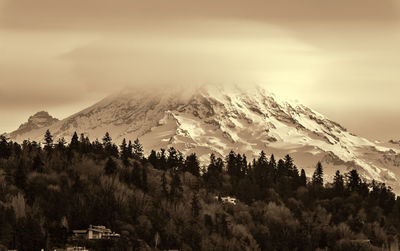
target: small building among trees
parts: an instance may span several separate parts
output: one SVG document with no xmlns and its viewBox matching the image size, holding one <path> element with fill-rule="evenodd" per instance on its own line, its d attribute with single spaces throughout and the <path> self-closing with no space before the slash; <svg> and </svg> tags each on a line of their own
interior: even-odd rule
<svg viewBox="0 0 400 251">
<path fill-rule="evenodd" d="M 103 239 L 112 239 L 119 238 L 120 234 L 113 232 L 109 229 L 104 226 L 99 225 L 101 226 L 90 225 L 88 229 L 84 230 L 73 230 L 73 237 L 76 239 L 86 239 L 90 240 Z"/>
</svg>

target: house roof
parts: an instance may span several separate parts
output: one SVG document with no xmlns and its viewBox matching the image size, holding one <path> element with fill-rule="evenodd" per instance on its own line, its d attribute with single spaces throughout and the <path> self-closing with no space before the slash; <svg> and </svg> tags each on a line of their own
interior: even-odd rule
<svg viewBox="0 0 400 251">
<path fill-rule="evenodd" d="M 109 233 L 113 232 L 109 229 L 97 228 L 90 228 L 87 230 L 90 230 L 94 232 Z"/>
<path fill-rule="evenodd" d="M 73 233 L 78 234 L 83 234 L 87 233 L 87 230 L 73 230 Z"/>
</svg>

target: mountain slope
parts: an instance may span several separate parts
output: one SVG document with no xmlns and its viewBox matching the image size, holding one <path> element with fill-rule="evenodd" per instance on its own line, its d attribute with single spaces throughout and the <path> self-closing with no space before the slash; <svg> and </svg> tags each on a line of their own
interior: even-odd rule
<svg viewBox="0 0 400 251">
<path fill-rule="evenodd" d="M 237 87 L 204 86 L 197 89 L 183 91 L 179 89 L 160 92 L 152 90 L 145 91 L 127 90 L 110 96 L 88 108 L 54 124 L 25 132 L 13 132 L 9 136 L 17 142 L 28 138 L 41 141 L 46 129 L 50 129 L 55 138 L 65 137 L 67 140 L 75 131 L 88 135 L 91 140 L 101 139 L 106 131 L 110 132 L 114 142 L 119 143 L 123 138 L 132 139 L 139 137 L 146 150 L 174 147 L 185 153 L 196 152 L 202 161 L 206 161 L 211 151 L 224 156 L 231 150 L 245 154 L 249 157 L 256 155 L 262 150 L 281 156 L 288 153 L 292 155 L 299 166 L 311 172 L 318 160 L 324 161 L 326 176 L 332 176 L 337 169 L 344 170 L 356 167 L 365 178 L 385 181 L 395 187 L 399 176 L 400 157 L 395 150 L 379 146 L 364 138 L 353 135 L 340 125 L 307 107 L 299 104 L 281 101 L 260 87 L 241 89 Z"/>
</svg>

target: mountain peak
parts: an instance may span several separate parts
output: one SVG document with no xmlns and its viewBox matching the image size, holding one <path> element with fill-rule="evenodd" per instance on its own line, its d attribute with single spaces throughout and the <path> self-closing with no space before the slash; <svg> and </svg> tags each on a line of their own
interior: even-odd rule
<svg viewBox="0 0 400 251">
<path fill-rule="evenodd" d="M 124 138 L 131 139 L 139 138 L 146 150 L 174 147 L 186 155 L 195 152 L 203 163 L 207 162 L 211 152 L 223 157 L 232 150 L 250 157 L 256 157 L 260 151 L 273 153 L 279 157 L 289 153 L 310 174 L 318 161 L 323 161 L 324 165 L 333 167 L 325 169 L 325 174 L 333 176 L 336 169 L 346 170 L 356 167 L 365 178 L 387 181 L 391 185 L 396 183 L 400 173 L 397 167 L 399 155 L 388 148 L 381 147 L 364 138 L 353 135 L 339 124 L 328 119 L 324 116 L 305 106 L 298 103 L 281 100 L 260 86 L 236 86 L 206 85 L 186 88 L 178 86 L 164 91 L 161 87 L 157 89 L 129 89 L 109 96 L 92 106 L 58 122 L 46 112 L 40 112 L 29 118 L 28 122 L 21 126 L 10 138 L 21 141 L 25 139 L 42 140 L 45 132 L 48 128 L 55 138 L 70 138 L 74 132 L 83 133 L 92 140 L 102 138 L 107 131 L 117 144 Z"/>
<path fill-rule="evenodd" d="M 38 128 L 44 127 L 54 123 L 58 121 L 58 119 L 53 117 L 46 111 L 40 111 L 36 113 L 28 118 L 28 122 L 23 124 L 19 127 L 19 129 L 23 128 L 27 126 L 32 126 Z"/>
<path fill-rule="evenodd" d="M 33 115 L 28 118 L 28 121 L 20 125 L 18 129 L 10 134 L 10 138 L 14 138 L 21 134 L 25 134 L 37 129 L 48 127 L 55 123 L 59 121 L 58 119 L 53 117 L 46 111 L 39 111 Z"/>
</svg>

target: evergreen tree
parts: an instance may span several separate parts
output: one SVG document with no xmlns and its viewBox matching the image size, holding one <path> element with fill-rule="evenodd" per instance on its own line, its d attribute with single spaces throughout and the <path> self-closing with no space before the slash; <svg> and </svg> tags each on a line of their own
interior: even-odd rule
<svg viewBox="0 0 400 251">
<path fill-rule="evenodd" d="M 210 158 L 210 163 L 208 166 L 207 171 L 203 176 L 203 180 L 204 178 L 207 187 L 212 191 L 221 187 L 222 173 L 223 166 L 223 162 L 221 158 L 216 158 L 214 153 L 211 153 Z"/>
<path fill-rule="evenodd" d="M 236 177 L 238 176 L 237 167 L 237 163 L 236 156 L 235 152 L 231 150 L 226 158 L 226 166 L 228 174 L 232 177 Z"/>
<path fill-rule="evenodd" d="M 266 155 L 264 151 L 262 151 L 261 150 L 260 155 L 257 161 L 257 164 L 262 165 L 266 165 L 267 163 L 267 159 Z"/>
<path fill-rule="evenodd" d="M 89 143 L 91 143 L 87 141 L 89 141 L 87 137 L 86 139 L 83 133 L 81 133 L 80 136 L 80 152 L 83 153 L 87 153 L 89 149 L 88 149 L 89 147 Z"/>
<path fill-rule="evenodd" d="M 13 141 L 12 147 L 12 151 L 14 156 L 16 157 L 20 157 L 22 153 L 22 149 L 20 145 L 18 143 L 14 142 Z"/>
<path fill-rule="evenodd" d="M 211 175 L 216 175 L 220 173 L 217 166 L 217 161 L 214 153 L 211 153 L 210 158 L 210 163 L 207 170 L 207 173 L 211 173 Z"/>
<path fill-rule="evenodd" d="M 80 136 L 80 143 L 85 143 L 85 138 L 84 133 L 81 133 Z"/>
<path fill-rule="evenodd" d="M 114 156 L 112 157 L 118 158 L 119 156 L 119 150 L 117 145 L 113 143 L 112 142 L 110 149 L 108 151 L 109 155 Z"/>
<path fill-rule="evenodd" d="M 77 150 L 78 150 L 79 146 L 78 136 L 76 132 L 75 131 L 71 139 L 70 146 L 69 144 L 70 149 Z"/>
<path fill-rule="evenodd" d="M 293 176 L 291 177 L 296 176 L 295 172 L 295 168 L 296 168 L 294 165 L 293 160 L 291 156 L 287 154 L 284 158 L 284 164 L 287 171 L 287 175 L 291 176 Z M 298 173 L 297 174 L 298 176 Z"/>
<path fill-rule="evenodd" d="M 291 170 L 290 176 L 294 178 L 294 180 L 299 178 L 299 172 L 296 166 L 294 164 Z"/>
<path fill-rule="evenodd" d="M 160 167 L 158 163 L 157 153 L 156 153 L 153 149 L 148 157 L 148 160 L 152 165 L 154 168 L 159 169 L 160 169 Z"/>
<path fill-rule="evenodd" d="M 132 158 L 133 156 L 133 146 L 131 140 L 129 140 L 127 148 L 127 153 L 129 158 Z"/>
<path fill-rule="evenodd" d="M 119 153 L 118 146 L 113 143 L 112 144 L 112 139 L 109 133 L 107 131 L 106 133 L 102 140 L 103 141 L 103 145 L 104 149 L 106 155 L 110 155 L 116 158 L 118 158 Z"/>
<path fill-rule="evenodd" d="M 104 137 L 102 138 L 103 144 L 106 148 L 107 145 L 111 145 L 112 141 L 112 139 L 108 132 L 106 132 Z"/>
<path fill-rule="evenodd" d="M 350 191 L 357 191 L 360 186 L 361 182 L 361 179 L 358 173 L 355 169 L 352 169 L 347 175 L 348 182 L 347 186 Z"/>
<path fill-rule="evenodd" d="M 113 148 L 112 139 L 108 132 L 106 132 L 104 137 L 102 138 L 103 144 L 104 149 L 106 153 L 111 155 L 113 151 Z"/>
<path fill-rule="evenodd" d="M 273 181 L 277 182 L 276 181 L 276 172 L 277 166 L 275 158 L 273 154 L 271 154 L 270 159 L 268 163 L 268 169 L 269 173 L 271 173 L 272 178 L 273 176 Z"/>
<path fill-rule="evenodd" d="M 195 176 L 199 177 L 200 175 L 200 167 L 199 162 L 195 153 L 193 153 L 186 157 L 185 164 L 185 171 L 187 171 L 194 175 Z"/>
<path fill-rule="evenodd" d="M 215 167 L 216 171 L 218 174 L 222 174 L 223 172 L 224 164 L 223 160 L 219 157 L 215 160 Z"/>
<path fill-rule="evenodd" d="M 63 152 L 65 149 L 66 142 L 63 136 L 62 138 L 58 139 L 58 141 L 56 147 L 57 151 L 59 151 Z"/>
<path fill-rule="evenodd" d="M 253 168 L 254 174 L 253 172 L 254 177 L 253 177 L 257 185 L 261 188 L 265 188 L 269 186 L 272 181 L 271 176 L 272 176 L 272 172 L 268 166 L 268 161 L 266 155 L 262 150 L 257 161 L 253 160 Z"/>
<path fill-rule="evenodd" d="M 304 169 L 301 169 L 300 181 L 300 185 L 302 186 L 306 186 L 307 184 L 307 179 L 306 174 Z"/>
<path fill-rule="evenodd" d="M 97 138 L 91 145 L 91 148 L 94 153 L 100 154 L 104 154 L 104 151 L 102 143 L 101 144 Z"/>
<path fill-rule="evenodd" d="M 0 158 L 4 158 L 7 159 L 9 158 L 11 154 L 11 150 L 7 141 L 7 139 L 4 135 L 0 135 Z"/>
<path fill-rule="evenodd" d="M 170 168 L 177 169 L 179 165 L 178 153 L 174 147 L 170 147 L 168 150 L 169 156 L 168 154 L 167 163 L 167 167 Z"/>
<path fill-rule="evenodd" d="M 113 157 L 109 157 L 106 163 L 104 170 L 106 175 L 114 175 L 116 173 L 117 169 L 117 163 L 111 158 Z"/>
<path fill-rule="evenodd" d="M 315 170 L 312 177 L 312 184 L 316 186 L 323 186 L 323 170 L 321 162 L 318 162 Z"/>
<path fill-rule="evenodd" d="M 48 129 L 47 131 L 46 129 L 45 137 L 44 135 L 45 145 L 45 150 L 50 151 L 52 149 L 53 145 L 53 137 Z"/>
<path fill-rule="evenodd" d="M 143 155 L 143 147 L 139 141 L 138 137 L 134 142 L 132 147 L 133 151 L 133 157 L 136 159 L 142 159 Z"/>
<path fill-rule="evenodd" d="M 286 177 L 288 173 L 286 168 L 285 163 L 282 159 L 280 159 L 278 160 L 277 169 L 277 176 L 278 180 L 284 177 L 285 175 Z"/>
<path fill-rule="evenodd" d="M 337 170 L 334 177 L 333 182 L 334 180 L 334 188 L 337 193 L 339 193 L 343 191 L 344 189 L 344 184 L 343 175 L 339 172 L 341 171 Z"/>
<path fill-rule="evenodd" d="M 184 158 L 182 153 L 178 151 L 178 156 L 177 154 L 178 159 L 177 166 L 177 170 L 178 170 L 182 172 L 186 171 L 184 170 L 185 168 Z"/>
<path fill-rule="evenodd" d="M 167 161 L 165 151 L 166 150 L 162 148 L 160 151 L 160 153 L 158 155 L 159 165 L 161 170 L 166 170 L 167 168 Z"/>
<path fill-rule="evenodd" d="M 120 146 L 120 154 L 122 161 L 125 166 L 128 166 L 129 162 L 129 155 L 127 146 L 126 141 L 126 140 L 124 137 Z"/>
</svg>

